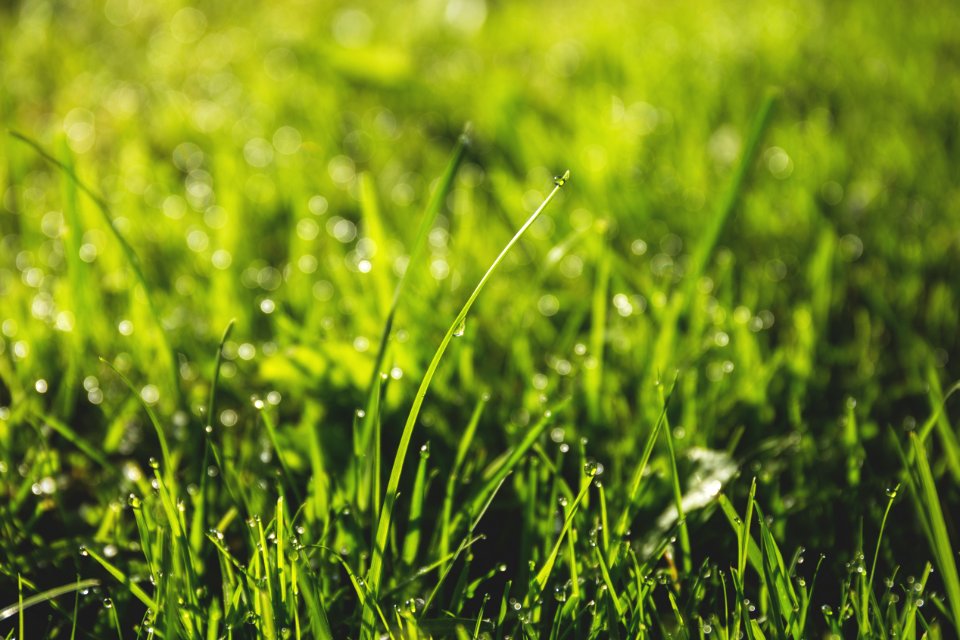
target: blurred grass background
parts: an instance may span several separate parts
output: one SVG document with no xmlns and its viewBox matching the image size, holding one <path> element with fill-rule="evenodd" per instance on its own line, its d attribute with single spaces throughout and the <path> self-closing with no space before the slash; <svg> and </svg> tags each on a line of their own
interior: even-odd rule
<svg viewBox="0 0 960 640">
<path fill-rule="evenodd" d="M 505 3 L 480 0 L 335 3 L 5 2 L 0 9 L 0 123 L 37 140 L 105 198 L 114 224 L 139 257 L 156 317 L 98 207 L 28 145 L 8 135 L 0 143 L 0 442 L 6 475 L 54 479 L 90 508 L 64 517 L 72 536 L 99 517 L 95 503 L 127 492 L 83 485 L 82 465 L 36 445 L 49 435 L 23 428 L 34 411 L 59 416 L 117 460 L 143 460 L 156 450 L 136 402 L 96 356 L 110 359 L 163 415 L 185 460 L 207 395 L 216 341 L 231 317 L 238 322 L 227 346 L 219 426 L 255 477 L 270 470 L 269 447 L 256 440 L 250 394 L 275 399 L 286 440 L 319 427 L 333 476 L 350 450 L 350 416 L 362 404 L 384 318 L 430 188 L 467 121 L 475 141 L 430 242 L 429 265 L 416 273 L 398 320 L 385 425 L 385 446 L 396 439 L 409 399 L 448 321 L 500 248 L 568 166 L 574 175 L 557 206 L 534 227 L 484 294 L 432 389 L 417 438 L 431 440 L 435 457 L 450 457 L 477 397 L 488 390 L 495 400 L 478 436 L 480 458 L 497 456 L 549 397 L 578 397 L 565 438 L 587 437 L 615 486 L 626 482 L 644 435 L 660 411 L 654 380 L 682 371 L 670 421 L 681 452 L 697 446 L 728 450 L 759 483 L 777 532 L 789 544 L 854 551 L 860 520 L 876 521 L 900 469 L 888 439 L 923 422 L 960 371 L 960 11 L 955 3 L 848 2 Z M 705 230 L 716 216 L 756 112 L 771 87 L 780 95 L 757 160 L 703 273 L 687 273 Z M 943 417 L 936 464 L 948 512 L 960 506 L 955 428 Z M 897 562 L 918 565 L 915 529 L 907 525 L 891 534 Z M 670 298 L 688 285 L 693 295 L 687 311 L 672 317 Z"/>
</svg>

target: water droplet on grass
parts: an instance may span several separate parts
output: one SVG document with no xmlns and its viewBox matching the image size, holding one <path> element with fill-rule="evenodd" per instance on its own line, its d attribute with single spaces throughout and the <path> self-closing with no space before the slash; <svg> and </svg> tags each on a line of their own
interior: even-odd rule
<svg viewBox="0 0 960 640">
<path fill-rule="evenodd" d="M 141 397 L 146 404 L 156 404 L 160 398 L 160 393 L 158 388 L 156 385 L 148 384 L 143 387 L 140 393 Z"/>
<path fill-rule="evenodd" d="M 453 337 L 462 337 L 465 332 L 465 319 L 463 319 L 456 328 L 453 333 Z"/>
</svg>

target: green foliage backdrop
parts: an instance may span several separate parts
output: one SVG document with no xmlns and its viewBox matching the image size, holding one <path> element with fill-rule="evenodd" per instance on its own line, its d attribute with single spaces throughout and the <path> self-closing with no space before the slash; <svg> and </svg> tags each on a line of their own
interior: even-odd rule
<svg viewBox="0 0 960 640">
<path fill-rule="evenodd" d="M 93 579 L 116 607 L 52 596 L 29 610 L 28 623 L 47 633 L 133 634 L 157 620 L 157 634 L 282 634 L 281 628 L 318 635 L 328 613 L 335 637 L 359 635 L 378 600 L 393 625 L 392 604 L 405 602 L 392 633 L 468 634 L 488 592 L 491 634 L 525 637 L 621 633 L 730 633 L 718 575 L 736 569 L 747 531 L 729 524 L 715 499 L 721 489 L 742 514 L 752 477 L 765 520 L 757 542 L 776 539 L 785 554 L 825 556 L 810 624 L 820 633 L 916 628 L 951 634 L 960 605 L 944 594 L 917 624 L 907 608 L 889 620 L 933 561 L 935 590 L 950 594 L 960 502 L 957 409 L 945 395 L 960 375 L 960 11 L 951 2 L 651 2 L 561 3 L 483 1 L 205 3 L 36 0 L 0 5 L 0 185 L 0 607 L 79 579 Z M 369 570 L 381 496 L 414 394 L 446 329 L 498 253 L 569 168 L 573 177 L 500 264 L 438 367 L 411 440 L 422 456 L 407 456 L 381 585 L 344 587 Z M 226 578 L 228 552 L 260 580 L 276 569 L 239 524 L 260 516 L 275 539 L 299 526 L 305 571 L 318 575 L 302 605 Z M 569 492 L 570 558 L 550 581 L 576 581 L 578 570 L 627 604 L 587 615 L 582 608 L 538 605 L 535 586 L 564 520 L 555 499 Z M 807 634 L 768 594 L 788 587 L 758 569 L 728 609 L 748 616 L 751 598 L 764 609 L 757 630 Z M 611 520 L 629 512 L 638 571 L 591 551 L 610 499 Z M 136 522 L 128 494 L 160 508 L 165 487 L 181 508 L 188 560 L 177 561 L 177 517 Z M 480 521 L 466 562 L 449 558 L 486 495 L 478 486 L 513 469 Z M 176 580 L 150 586 L 164 566 L 198 589 L 179 614 L 169 609 Z M 83 543 L 149 590 L 152 606 L 78 548 Z M 414 571 L 438 562 L 480 582 L 472 590 Z M 606 496 L 580 495 L 583 462 L 599 463 Z M 398 281 L 407 275 L 380 371 L 373 370 Z M 888 590 L 855 582 L 876 547 Z M 628 490 L 651 433 L 657 437 L 641 492 Z M 468 144 L 448 183 L 440 178 L 468 123 Z M 524 604 L 520 616 L 490 614 L 501 594 Z M 417 236 L 431 194 L 439 194 L 436 223 Z M 889 507 L 886 492 L 900 483 L 914 491 Z M 429 627 L 433 619 L 461 621 L 461 631 Z M 540 433 L 534 426 L 558 402 L 564 403 Z M 644 592 L 643 581 L 665 571 L 671 577 Z M 216 369 L 217 343 L 231 320 L 233 324 Z M 877 543 L 888 509 L 897 523 Z M 440 583 L 427 615 L 418 604 Z M 206 531 L 227 535 L 220 552 Z M 587 548 L 578 568 L 573 544 Z"/>
</svg>

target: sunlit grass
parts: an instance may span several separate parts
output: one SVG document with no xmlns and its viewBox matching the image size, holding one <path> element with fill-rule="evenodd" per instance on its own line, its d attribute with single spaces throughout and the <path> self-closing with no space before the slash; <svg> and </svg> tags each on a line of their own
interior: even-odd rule
<svg viewBox="0 0 960 640">
<path fill-rule="evenodd" d="M 54 5 L 30 0 L 0 10 L 0 225 L 0 637 L 101 638 L 950 638 L 960 623 L 956 517 L 960 468 L 954 393 L 960 347 L 955 126 L 958 116 L 957 8 L 783 3 L 551 5 L 473 1 L 348 5 L 107 3 Z"/>
</svg>

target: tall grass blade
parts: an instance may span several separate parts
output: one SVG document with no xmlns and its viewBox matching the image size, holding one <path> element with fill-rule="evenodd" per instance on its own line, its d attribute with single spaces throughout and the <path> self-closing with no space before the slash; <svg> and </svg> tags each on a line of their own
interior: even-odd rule
<svg viewBox="0 0 960 640">
<path fill-rule="evenodd" d="M 449 551 L 450 540 L 452 536 L 451 527 L 451 519 L 454 499 L 458 482 L 460 477 L 460 471 L 467 455 L 484 408 L 489 399 L 489 395 L 484 393 L 478 401 L 465 429 L 462 433 L 453 464 L 448 474 L 443 505 L 441 511 L 440 524 L 438 528 L 438 543 L 439 555 L 442 557 L 447 555 Z"/>
<path fill-rule="evenodd" d="M 936 485 L 923 444 L 915 434 L 911 433 L 911 442 L 915 457 L 914 469 L 918 482 L 918 510 L 924 511 L 929 525 L 929 540 L 943 583 L 952 616 L 952 624 L 960 632 L 960 577 L 957 566 L 955 548 L 950 540 Z"/>
<path fill-rule="evenodd" d="M 125 586 L 130 592 L 133 595 L 149 608 L 158 611 L 159 609 L 157 602 L 151 597 L 126 574 L 102 556 L 88 547 L 84 547 L 82 552 L 88 555 L 98 563 L 112 576 L 119 582 Z"/>
<path fill-rule="evenodd" d="M 627 501 L 616 526 L 615 535 L 616 540 L 622 539 L 629 527 L 636 502 L 648 463 L 654 448 L 658 435 L 666 420 L 666 415 L 677 379 L 675 377 L 670 390 L 663 401 L 660 414 L 647 438 L 640 461 L 635 470 L 631 481 Z M 610 564 L 614 565 L 614 558 L 611 554 Z"/>
<path fill-rule="evenodd" d="M 485 273 L 449 327 L 434 355 L 425 373 L 404 426 L 392 466 L 378 523 L 376 541 L 367 582 L 374 597 L 379 593 L 385 552 L 391 527 L 392 515 L 404 463 L 415 424 L 430 384 L 449 343 L 463 323 L 476 300 L 505 257 L 556 196 L 569 177 L 569 170 L 556 183 L 552 190 L 506 245 Z M 371 613 L 365 605 L 363 637 L 370 638 L 373 634 Z"/>
<path fill-rule="evenodd" d="M 208 478 L 207 469 L 213 446 L 212 439 L 216 409 L 216 394 L 219 382 L 223 357 L 223 350 L 235 324 L 235 320 L 231 318 L 223 332 L 217 349 L 206 407 L 206 419 L 201 440 L 204 453 L 199 467 L 196 471 L 196 475 L 199 479 L 199 498 L 191 521 L 191 547 L 194 553 L 199 553 L 205 531 L 206 514 L 208 509 L 207 500 L 207 490 Z"/>
<path fill-rule="evenodd" d="M 534 598 L 545 590 L 547 582 L 555 564 L 560 550 L 561 545 L 571 526 L 574 518 L 578 511 L 580 505 L 588 493 L 592 482 L 592 478 L 588 477 L 583 480 L 583 485 L 574 502 L 570 505 L 562 527 L 552 548 L 543 565 L 537 573 L 535 581 L 537 588 L 537 592 L 529 595 Z"/>
</svg>

